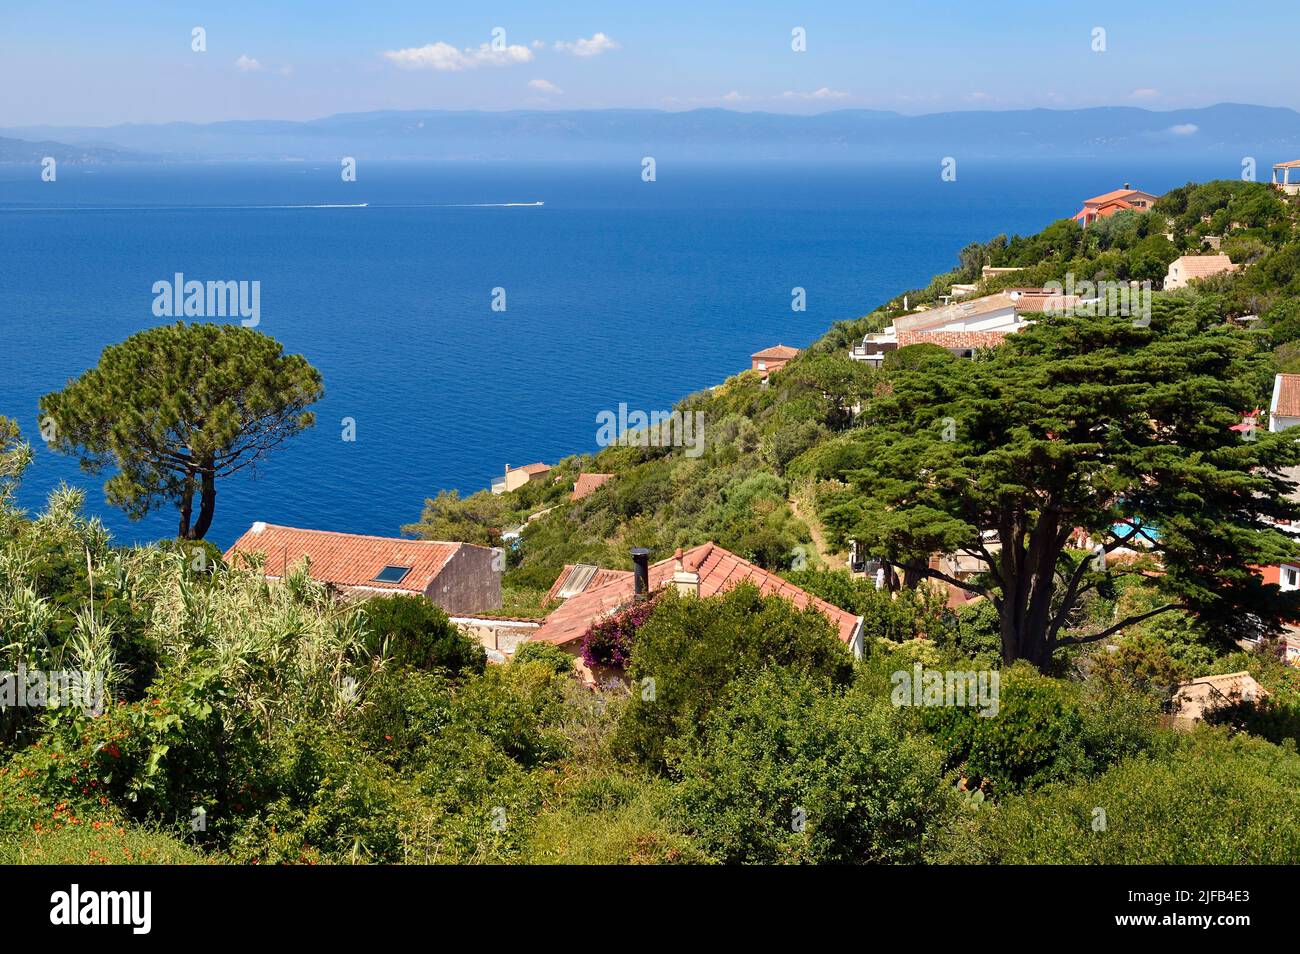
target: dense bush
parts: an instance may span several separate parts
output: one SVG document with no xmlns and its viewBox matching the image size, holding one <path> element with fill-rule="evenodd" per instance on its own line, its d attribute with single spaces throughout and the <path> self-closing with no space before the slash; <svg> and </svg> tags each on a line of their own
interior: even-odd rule
<svg viewBox="0 0 1300 954">
<path fill-rule="evenodd" d="M 1019 664 L 1001 673 L 998 712 L 990 718 L 973 708 L 929 707 L 920 710 L 925 725 L 935 734 L 936 742 L 948 752 L 948 765 L 962 768 L 969 777 L 989 780 L 994 793 L 1014 791 L 1073 776 L 1087 769 L 1087 755 L 1082 740 L 1084 720 L 1072 696 L 1057 680 L 1042 676 L 1027 665 Z"/>
<path fill-rule="evenodd" d="M 1300 777 L 1300 759 L 1294 750 L 1242 737 L 1228 738 L 1219 730 L 1203 730 L 1164 757 L 1128 759 L 1093 780 L 1050 786 L 1030 794 L 1009 798 L 996 806 L 986 806 L 951 833 L 933 859 L 943 863 L 1048 864 L 1292 864 L 1300 854 L 1300 813 L 1292 810 Z"/>
<path fill-rule="evenodd" d="M 903 735 L 888 706 L 826 690 L 824 682 L 772 668 L 751 679 L 732 683 L 725 699 L 710 715 L 702 736 L 673 755 L 673 771 L 681 779 L 675 790 L 675 808 L 685 828 L 714 859 L 727 863 L 904 863 L 920 861 L 927 826 L 954 806 L 954 792 L 943 780 L 940 754 L 922 739 Z"/>
<path fill-rule="evenodd" d="M 422 670 L 443 669 L 454 675 L 482 672 L 486 663 L 486 654 L 482 647 L 451 622 L 446 613 L 424 597 L 411 595 L 378 596 L 365 600 L 360 609 L 366 624 L 365 647 L 371 655 L 391 660 L 393 664 Z"/>
<path fill-rule="evenodd" d="M 945 640 L 953 621 L 945 611 L 945 596 L 939 586 L 927 586 L 890 592 L 886 589 L 877 589 L 874 580 L 853 577 L 843 570 L 801 570 L 786 574 L 786 578 L 795 585 L 849 612 L 864 617 L 863 633 L 867 639 L 882 638 L 900 642 L 916 638 L 925 638 L 941 642 Z"/>
<path fill-rule="evenodd" d="M 519 646 L 513 656 L 513 662 L 517 664 L 534 663 L 541 663 L 560 675 L 573 673 L 574 657 L 564 650 L 550 643 L 535 641 L 528 641 Z"/>
<path fill-rule="evenodd" d="M 662 765 L 667 741 L 694 732 L 735 679 L 753 676 L 767 667 L 784 666 L 830 684 L 846 684 L 852 673 L 852 657 L 823 614 L 811 607 L 801 611 L 784 599 L 762 596 L 752 584 L 742 584 L 718 597 L 704 600 L 663 593 L 650 619 L 639 630 L 628 671 L 633 681 L 633 696 L 620 724 L 615 740 L 618 748 L 651 765 Z"/>
</svg>

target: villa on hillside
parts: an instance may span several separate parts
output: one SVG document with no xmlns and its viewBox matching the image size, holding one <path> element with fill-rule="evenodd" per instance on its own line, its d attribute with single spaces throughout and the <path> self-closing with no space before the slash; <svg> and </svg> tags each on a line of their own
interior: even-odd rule
<svg viewBox="0 0 1300 954">
<path fill-rule="evenodd" d="M 751 356 L 751 370 L 760 372 L 765 380 L 770 374 L 781 370 L 796 356 L 800 353 L 800 349 L 779 344 L 756 352 Z"/>
<path fill-rule="evenodd" d="M 1073 217 L 1081 226 L 1086 227 L 1100 219 L 1109 217 L 1119 212 L 1130 210 L 1144 212 L 1149 210 L 1158 197 L 1140 190 L 1133 189 L 1126 182 L 1122 188 L 1084 200 L 1082 207 Z"/>
<path fill-rule="evenodd" d="M 977 349 L 999 345 L 1007 335 L 1021 331 L 1031 323 L 1023 318 L 1025 314 L 1059 312 L 1077 306 L 1082 301 L 1079 297 L 1044 288 L 1013 289 L 974 299 L 957 301 L 943 307 L 898 317 L 881 332 L 868 334 L 850 349 L 851 358 L 879 368 L 888 353 L 911 344 L 930 343 L 943 347 L 960 357 L 972 357 Z"/>
<path fill-rule="evenodd" d="M 279 526 L 258 521 L 225 552 L 225 561 L 233 565 L 240 556 L 264 555 L 261 570 L 267 579 L 281 579 L 305 558 L 311 579 L 330 585 L 346 597 L 363 598 L 378 595 L 422 595 L 451 614 L 485 612 L 502 606 L 501 581 L 502 563 L 491 548 L 459 542 L 440 542 L 371 536 Z"/>
<path fill-rule="evenodd" d="M 609 570 L 589 565 L 566 566 L 546 599 L 565 600 L 528 639 L 561 647 L 575 657 L 575 667 L 586 682 L 595 684 L 597 675 L 582 660 L 582 640 L 592 625 L 658 592 L 671 588 L 685 595 L 708 597 L 727 591 L 743 581 L 754 584 L 765 595 L 776 595 L 789 600 L 802 609 L 811 605 L 827 617 L 841 639 L 859 659 L 863 652 L 863 618 L 845 611 L 711 542 L 685 551 L 679 548 L 674 557 L 649 565 L 647 549 L 633 550 L 634 571 Z"/>
<path fill-rule="evenodd" d="M 1186 288 L 1189 282 L 1218 274 L 1234 271 L 1238 268 L 1227 255 L 1183 255 L 1171 262 L 1163 284 L 1165 291 Z"/>
<path fill-rule="evenodd" d="M 491 485 L 491 493 L 496 494 L 513 492 L 531 481 L 545 476 L 551 469 L 550 465 L 539 462 L 517 468 L 512 469 L 510 465 L 505 465 L 505 472 L 502 477 L 494 478 Z"/>
<path fill-rule="evenodd" d="M 1272 171 L 1272 186 L 1289 195 L 1295 195 L 1300 194 L 1300 182 L 1290 183 L 1289 178 L 1290 172 L 1295 169 L 1300 169 L 1300 160 L 1292 160 L 1275 164 Z M 1281 174 L 1281 181 L 1279 181 L 1279 170 Z"/>
</svg>

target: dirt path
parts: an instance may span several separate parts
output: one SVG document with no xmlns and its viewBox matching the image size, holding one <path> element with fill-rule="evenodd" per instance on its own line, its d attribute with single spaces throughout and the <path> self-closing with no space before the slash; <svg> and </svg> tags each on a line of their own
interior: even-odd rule
<svg viewBox="0 0 1300 954">
<path fill-rule="evenodd" d="M 796 489 L 788 501 L 789 505 L 794 516 L 802 521 L 808 526 L 817 557 L 822 564 L 829 567 L 843 567 L 846 557 L 830 550 L 821 525 L 811 506 L 805 507 L 800 500 Z"/>
</svg>

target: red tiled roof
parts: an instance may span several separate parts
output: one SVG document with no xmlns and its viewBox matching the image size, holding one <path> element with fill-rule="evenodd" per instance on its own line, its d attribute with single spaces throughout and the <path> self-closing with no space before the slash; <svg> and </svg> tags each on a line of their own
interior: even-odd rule
<svg viewBox="0 0 1300 954">
<path fill-rule="evenodd" d="M 859 618 L 811 594 L 775 575 L 710 542 L 683 553 L 683 570 L 700 574 L 700 597 L 714 596 L 744 581 L 752 582 L 765 595 L 778 595 L 791 601 L 801 609 L 813 605 L 831 621 L 842 641 L 851 642 L 858 628 Z M 634 597 L 634 583 L 631 573 L 626 572 L 621 577 L 572 597 L 548 616 L 544 624 L 529 638 L 561 645 L 580 639 L 592 624 L 629 602 Z M 674 557 L 653 564 L 649 569 L 650 589 L 654 591 L 670 585 L 675 569 Z"/>
<path fill-rule="evenodd" d="M 544 463 L 538 462 L 514 469 L 520 470 L 532 476 L 536 476 L 548 472 L 552 467 Z"/>
<path fill-rule="evenodd" d="M 1112 200 L 1096 206 L 1085 205 L 1074 217 L 1075 219 L 1102 218 L 1109 217 L 1121 211 L 1135 209 L 1133 205 L 1123 200 Z"/>
<path fill-rule="evenodd" d="M 597 568 L 594 574 L 583 588 L 583 592 L 603 586 L 607 583 L 623 579 L 632 580 L 632 571 L 625 571 L 601 568 Z M 559 598 L 559 594 L 564 588 L 577 565 L 573 564 L 566 564 L 548 592 L 544 601 L 543 605 Z"/>
<path fill-rule="evenodd" d="M 1277 374 L 1276 379 L 1276 400 L 1271 410 L 1272 416 L 1289 417 L 1300 417 L 1300 374 Z"/>
<path fill-rule="evenodd" d="M 780 344 L 753 353 L 752 359 L 762 360 L 764 359 L 789 360 L 796 356 L 800 353 L 800 349 Z"/>
<path fill-rule="evenodd" d="M 1173 261 L 1170 267 L 1177 265 L 1182 268 L 1184 280 L 1207 277 L 1226 271 L 1236 270 L 1229 256 L 1221 255 L 1187 255 L 1181 256 Z"/>
<path fill-rule="evenodd" d="M 468 544 L 412 540 L 303 529 L 256 523 L 226 551 L 225 558 L 230 563 L 236 553 L 265 553 L 264 574 L 270 577 L 281 577 L 305 556 L 310 560 L 310 577 L 342 587 L 356 586 L 401 592 L 424 593 L 453 555 Z M 410 571 L 397 583 L 377 582 L 373 579 L 387 566 L 410 566 Z"/>
<path fill-rule="evenodd" d="M 1084 200 L 1084 206 L 1097 206 L 1118 200 L 1126 200 L 1132 196 L 1146 196 L 1151 195 L 1140 190 L 1128 188 L 1120 188 L 1107 193 Z"/>
<path fill-rule="evenodd" d="M 602 485 L 614 477 L 614 474 L 592 473 L 583 473 L 578 476 L 571 497 L 571 501 L 577 501 L 589 495 Z"/>
</svg>

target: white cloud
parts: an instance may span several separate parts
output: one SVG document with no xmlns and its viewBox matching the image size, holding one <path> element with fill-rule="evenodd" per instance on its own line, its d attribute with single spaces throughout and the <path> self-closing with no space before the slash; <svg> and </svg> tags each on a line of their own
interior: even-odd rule
<svg viewBox="0 0 1300 954">
<path fill-rule="evenodd" d="M 511 45 L 497 51 L 485 42 L 477 48 L 466 48 L 462 50 L 446 42 L 440 41 L 422 47 L 385 51 L 383 56 L 398 67 L 405 69 L 428 69 L 447 72 L 457 72 L 484 66 L 503 66 L 531 62 L 535 55 L 527 46 Z"/>
<path fill-rule="evenodd" d="M 1148 99 L 1160 96 L 1159 91 L 1153 88 L 1138 88 L 1131 91 L 1130 98 L 1137 99 Z"/>
<path fill-rule="evenodd" d="M 823 87 L 811 92 L 802 92 L 786 91 L 782 94 L 782 98 L 787 99 L 796 99 L 817 100 L 840 99 L 844 98 L 849 95 L 845 92 L 833 90 L 827 87 Z"/>
<path fill-rule="evenodd" d="M 235 68 L 243 72 L 253 72 L 260 71 L 264 68 L 259 61 L 245 54 L 241 54 L 234 62 Z"/>
<path fill-rule="evenodd" d="M 553 83 L 545 79 L 537 78 L 529 81 L 528 86 L 533 89 L 542 93 L 553 95 L 558 95 L 563 93 L 562 89 Z"/>
<path fill-rule="evenodd" d="M 597 32 L 590 39 L 579 38 L 571 42 L 557 41 L 554 46 L 556 50 L 567 52 L 580 57 L 589 57 L 621 48 L 619 44 L 602 32 Z"/>
<path fill-rule="evenodd" d="M 734 90 L 732 90 L 721 97 L 724 102 L 738 102 L 750 100 L 750 97 Z"/>
<path fill-rule="evenodd" d="M 1171 126 L 1168 131 L 1174 135 L 1183 136 L 1192 135 L 1199 131 L 1199 127 L 1196 124 L 1188 123 Z"/>
</svg>

